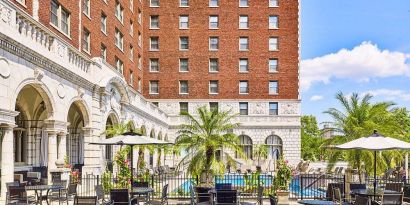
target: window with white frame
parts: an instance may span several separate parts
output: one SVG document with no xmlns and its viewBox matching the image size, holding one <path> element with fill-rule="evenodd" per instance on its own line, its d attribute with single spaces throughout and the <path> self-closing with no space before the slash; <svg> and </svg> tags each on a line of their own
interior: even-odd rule
<svg viewBox="0 0 410 205">
<path fill-rule="evenodd" d="M 239 29 L 248 29 L 249 24 L 248 23 L 248 16 L 246 15 L 240 15 L 239 18 Z"/>
<path fill-rule="evenodd" d="M 189 0 L 180 0 L 180 7 L 189 7 Z"/>
<path fill-rule="evenodd" d="M 90 0 L 83 0 L 83 13 L 89 17 L 90 17 Z"/>
<path fill-rule="evenodd" d="M 54 0 L 52 0 L 51 3 L 50 20 L 52 25 L 54 25 L 58 30 L 67 35 L 70 35 L 70 13 L 58 3 Z"/>
<path fill-rule="evenodd" d="M 157 58 L 151 58 L 149 64 L 150 72 L 159 72 L 159 59 Z"/>
<path fill-rule="evenodd" d="M 212 94 L 218 94 L 219 92 L 219 84 L 218 86 L 219 82 L 216 80 L 213 80 L 209 81 L 209 93 Z"/>
<path fill-rule="evenodd" d="M 107 59 L 107 49 L 105 45 L 103 44 L 101 44 L 101 57 L 103 61 L 106 61 Z"/>
<path fill-rule="evenodd" d="M 209 29 L 218 29 L 219 25 L 219 17 L 216 15 L 212 15 L 210 16 L 209 17 Z"/>
<path fill-rule="evenodd" d="M 240 112 L 238 113 L 241 115 L 248 115 L 248 103 L 246 102 L 240 102 L 239 105 Z"/>
<path fill-rule="evenodd" d="M 213 51 L 217 51 L 219 48 L 219 38 L 217 37 L 209 37 L 209 50 Z"/>
<path fill-rule="evenodd" d="M 278 59 L 274 58 L 270 58 L 272 59 L 269 59 L 269 72 L 277 72 L 278 68 Z"/>
<path fill-rule="evenodd" d="M 132 70 L 130 70 L 130 75 L 129 73 L 130 77 L 129 75 L 129 82 L 130 80 L 129 84 L 133 87 L 134 87 L 134 75 Z"/>
<path fill-rule="evenodd" d="M 138 32 L 138 46 L 141 47 L 142 41 L 142 36 L 140 32 Z"/>
<path fill-rule="evenodd" d="M 270 15 L 269 18 L 269 29 L 278 29 L 278 16 L 274 15 Z"/>
<path fill-rule="evenodd" d="M 150 0 L 150 7 L 159 7 L 160 6 L 159 1 L 160 0 Z"/>
<path fill-rule="evenodd" d="M 134 25 L 132 20 L 130 20 L 130 28 L 129 33 L 132 37 L 134 33 Z"/>
<path fill-rule="evenodd" d="M 187 94 L 189 93 L 188 82 L 189 81 L 183 80 L 181 81 L 179 81 L 179 94 Z"/>
<path fill-rule="evenodd" d="M 278 7 L 279 5 L 278 4 L 278 0 L 269 0 L 269 7 Z"/>
<path fill-rule="evenodd" d="M 129 58 L 132 62 L 134 58 L 134 50 L 132 45 L 130 43 L 129 47 L 130 49 L 129 54 Z"/>
<path fill-rule="evenodd" d="M 159 37 L 151 37 L 150 40 L 150 50 L 153 51 L 158 51 L 159 49 Z"/>
<path fill-rule="evenodd" d="M 116 57 L 115 61 L 116 63 L 116 70 L 119 71 L 123 76 L 123 63 L 120 59 Z"/>
<path fill-rule="evenodd" d="M 115 11 L 115 15 L 118 20 L 122 23 L 123 23 L 123 8 L 121 4 L 117 1 L 116 2 Z"/>
<path fill-rule="evenodd" d="M 107 31 L 107 16 L 103 13 L 101 13 L 101 30 L 105 35 Z"/>
<path fill-rule="evenodd" d="M 138 78 L 138 91 L 141 92 L 142 90 L 142 82 L 140 78 Z"/>
<path fill-rule="evenodd" d="M 189 70 L 189 62 L 188 58 L 180 58 L 179 61 L 179 71 L 182 72 L 188 72 Z"/>
<path fill-rule="evenodd" d="M 276 37 L 270 37 L 269 40 L 269 51 L 277 51 L 278 49 L 278 38 Z"/>
<path fill-rule="evenodd" d="M 219 5 L 219 0 L 209 0 L 209 7 L 218 7 Z"/>
<path fill-rule="evenodd" d="M 269 81 L 269 94 L 274 95 L 278 94 L 278 81 Z"/>
<path fill-rule="evenodd" d="M 239 93 L 242 94 L 248 94 L 249 92 L 248 85 L 248 81 L 240 81 L 239 84 Z"/>
<path fill-rule="evenodd" d="M 249 5 L 248 0 L 239 0 L 239 7 L 248 7 Z"/>
<path fill-rule="evenodd" d="M 123 35 L 116 27 L 115 34 L 115 44 L 122 52 L 123 50 Z"/>
<path fill-rule="evenodd" d="M 240 37 L 239 40 L 239 50 L 242 51 L 247 51 L 249 48 L 248 41 L 248 37 Z"/>
<path fill-rule="evenodd" d="M 180 50 L 188 50 L 189 48 L 189 38 L 187 37 L 180 37 Z"/>
<path fill-rule="evenodd" d="M 209 61 L 209 71 L 212 72 L 218 72 L 219 70 L 219 63 L 217 58 L 210 58 Z"/>
<path fill-rule="evenodd" d="M 239 60 L 239 72 L 247 72 L 249 71 L 248 60 L 247 58 L 242 58 L 240 59 Z"/>
<path fill-rule="evenodd" d="M 159 81 L 149 81 L 149 93 L 152 94 L 159 94 Z"/>
<path fill-rule="evenodd" d="M 150 29 L 159 29 L 159 16 L 157 15 L 154 15 L 150 16 Z"/>
<path fill-rule="evenodd" d="M 278 103 L 276 102 L 269 102 L 269 115 L 278 115 Z"/>
<path fill-rule="evenodd" d="M 183 15 L 179 16 L 179 28 L 182 29 L 188 29 L 189 27 L 189 16 L 187 15 Z"/>
<path fill-rule="evenodd" d="M 85 27 L 83 30 L 82 40 L 82 44 L 83 50 L 89 53 L 90 51 L 90 33 Z"/>
</svg>

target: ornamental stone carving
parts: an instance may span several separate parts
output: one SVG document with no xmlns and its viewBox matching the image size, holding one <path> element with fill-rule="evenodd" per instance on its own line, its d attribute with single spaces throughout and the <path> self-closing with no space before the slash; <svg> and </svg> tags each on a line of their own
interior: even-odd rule
<svg viewBox="0 0 410 205">
<path fill-rule="evenodd" d="M 266 103 L 258 102 L 256 103 L 254 103 L 252 107 L 251 105 L 252 112 L 250 113 L 257 115 L 262 115 L 266 114 L 267 110 L 267 108 Z"/>
<path fill-rule="evenodd" d="M 80 99 L 81 98 L 84 96 L 85 92 L 85 90 L 83 88 L 79 87 L 77 89 L 77 95 Z"/>
<path fill-rule="evenodd" d="M 281 103 L 279 104 L 279 108 L 280 114 L 285 115 L 299 115 L 300 113 L 300 103 L 296 103 L 289 102 L 285 103 Z"/>
<path fill-rule="evenodd" d="M 8 78 L 10 75 L 10 69 L 8 60 L 4 58 L 0 58 L 0 76 L 2 76 L 4 78 Z"/>
<path fill-rule="evenodd" d="M 34 69 L 34 77 L 35 81 L 39 81 L 37 82 L 41 81 L 44 76 L 44 71 L 37 67 L 37 68 Z"/>
<path fill-rule="evenodd" d="M 160 103 L 159 105 L 161 110 L 165 112 L 167 114 L 176 114 L 179 109 L 178 110 L 177 103 L 167 102 L 165 103 Z"/>
<path fill-rule="evenodd" d="M 66 96 L 66 93 L 64 85 L 60 83 L 57 87 L 57 92 L 58 96 L 62 99 Z"/>
<path fill-rule="evenodd" d="M 67 51 L 67 46 L 61 42 L 57 40 L 55 41 L 56 43 L 56 49 L 57 55 L 61 57 L 62 58 L 64 58 L 64 56 L 67 56 L 68 50 Z"/>
<path fill-rule="evenodd" d="M 15 15 L 15 11 L 11 9 L 11 8 L 4 4 L 5 3 L 0 2 L 0 20 L 1 22 L 6 24 L 10 26 L 13 26 L 15 24 L 14 20 L 16 19 Z"/>
</svg>

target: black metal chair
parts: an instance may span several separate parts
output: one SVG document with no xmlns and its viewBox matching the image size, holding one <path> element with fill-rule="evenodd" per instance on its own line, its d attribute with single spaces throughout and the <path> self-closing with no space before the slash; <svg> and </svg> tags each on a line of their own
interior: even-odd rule
<svg viewBox="0 0 410 205">
<path fill-rule="evenodd" d="M 139 194 L 135 196 L 137 197 L 139 202 L 147 202 L 149 198 L 149 193 L 142 193 L 144 194 Z M 149 182 L 132 182 L 132 187 L 149 187 Z"/>
<path fill-rule="evenodd" d="M 368 197 L 366 197 L 358 195 L 358 196 L 355 197 L 355 200 L 354 205 L 371 205 L 371 199 Z"/>
<path fill-rule="evenodd" d="M 379 204 L 384 205 L 399 205 L 403 204 L 403 193 L 394 194 L 390 194 L 390 193 L 388 194 L 383 194 L 382 196 L 381 203 Z"/>
<path fill-rule="evenodd" d="M 269 197 L 270 205 L 277 205 L 277 198 L 270 194 Z"/>
<path fill-rule="evenodd" d="M 126 204 L 130 205 L 134 204 L 138 204 L 138 202 L 136 198 L 130 198 L 130 195 L 128 189 L 111 189 L 110 192 L 110 204 L 115 205 L 119 205 Z"/>
<path fill-rule="evenodd" d="M 218 190 L 231 190 L 232 188 L 232 184 L 230 183 L 219 183 L 215 184 L 215 189 Z"/>
<path fill-rule="evenodd" d="M 51 202 L 54 201 L 66 201 L 66 204 L 68 205 L 70 200 L 75 198 L 75 197 L 77 194 L 77 183 L 73 183 L 68 185 L 68 188 L 64 188 L 60 190 L 56 190 L 52 191 L 52 193 L 45 197 Z"/>
<path fill-rule="evenodd" d="M 161 200 L 151 200 L 146 202 L 146 204 L 157 205 L 162 205 L 166 204 L 168 205 L 168 184 L 167 184 L 163 187 L 161 197 Z"/>
<path fill-rule="evenodd" d="M 387 184 L 386 182 L 385 188 L 386 190 L 390 190 L 400 192 L 404 191 L 403 190 L 403 183 L 399 182 L 388 182 Z"/>
<path fill-rule="evenodd" d="M 194 189 L 192 185 L 190 187 L 190 193 L 191 199 L 190 197 L 191 203 L 191 205 L 210 205 L 211 203 L 210 201 L 198 202 L 197 202 L 196 198 L 196 194 Z M 207 194 L 208 196 L 209 199 L 209 194 Z"/>
<path fill-rule="evenodd" d="M 333 189 L 333 195 L 332 200 L 335 204 L 340 205 L 352 205 L 349 203 L 344 201 L 346 200 L 342 197 L 342 195 L 340 189 L 341 188 L 336 187 L 334 188 Z"/>
<path fill-rule="evenodd" d="M 237 202 L 238 195 L 236 190 L 217 190 L 216 193 L 216 205 L 236 205 L 238 201 Z"/>
<path fill-rule="evenodd" d="M 107 200 L 106 202 L 104 190 L 102 186 L 103 185 L 96 185 L 95 188 L 97 199 L 98 203 L 104 205 L 109 204 L 109 203 Z"/>
<path fill-rule="evenodd" d="M 97 205 L 97 196 L 75 196 L 74 199 L 74 205 Z"/>
</svg>

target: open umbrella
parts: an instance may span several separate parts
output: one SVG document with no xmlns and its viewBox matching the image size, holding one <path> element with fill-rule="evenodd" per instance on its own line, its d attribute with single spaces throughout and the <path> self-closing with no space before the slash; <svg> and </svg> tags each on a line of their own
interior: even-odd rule
<svg viewBox="0 0 410 205">
<path fill-rule="evenodd" d="M 134 178 L 133 173 L 133 153 L 132 155 L 133 146 L 138 145 L 156 145 L 173 144 L 173 143 L 144 136 L 141 136 L 140 134 L 133 132 L 127 132 L 120 135 L 119 135 L 106 139 L 104 139 L 99 142 L 93 142 L 88 144 L 101 145 L 127 145 L 131 146 L 131 182 Z"/>
<path fill-rule="evenodd" d="M 331 147 L 335 149 L 346 150 L 366 150 L 373 151 L 374 153 L 374 192 L 376 192 L 376 152 L 378 151 L 398 149 L 410 149 L 410 143 L 405 142 L 400 140 L 388 137 L 381 135 L 375 130 L 373 134 L 367 137 L 361 137 L 361 138 L 339 145 L 333 146 Z"/>
</svg>

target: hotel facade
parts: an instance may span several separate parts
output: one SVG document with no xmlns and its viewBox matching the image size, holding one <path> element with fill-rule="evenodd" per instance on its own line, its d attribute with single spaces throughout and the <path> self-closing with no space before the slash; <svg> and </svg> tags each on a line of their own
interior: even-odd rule
<svg viewBox="0 0 410 205">
<path fill-rule="evenodd" d="M 282 155 L 293 164 L 300 160 L 299 34 L 299 0 L 59 0 L 0 0 L 0 80 L 1 192 L 4 198 L 5 184 L 14 180 L 14 172 L 31 170 L 36 167 L 47 167 L 48 172 L 56 168 L 56 162 L 68 156 L 69 162 L 87 173 L 101 174 L 111 163 L 116 148 L 89 145 L 106 137 L 103 133 L 107 126 L 129 121 L 134 129 L 141 129 L 145 135 L 173 142 L 177 136 L 178 125 L 185 121 L 178 115 L 183 110 L 193 114 L 198 107 L 205 106 L 211 109 L 228 110 L 240 114 L 234 119 L 241 125 L 232 131 L 238 135 L 246 155 L 251 159 L 254 145 L 265 144 L 269 146 L 269 156 L 264 166 L 271 166 L 272 160 Z M 149 166 L 157 166 L 158 153 L 145 155 Z M 161 155 L 163 163 L 173 166 L 175 162 L 174 156 Z M 254 162 L 238 159 L 238 163 L 247 166 Z"/>
</svg>

